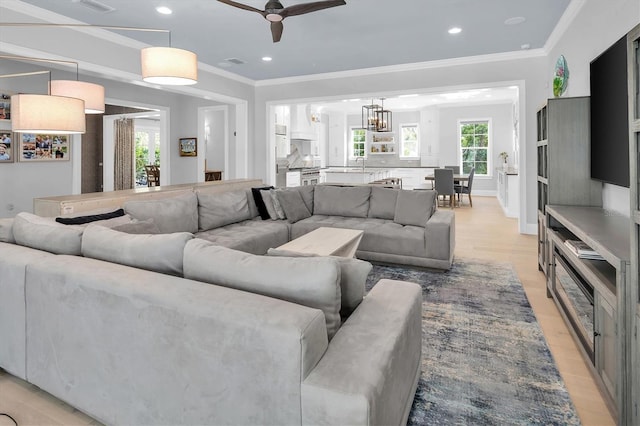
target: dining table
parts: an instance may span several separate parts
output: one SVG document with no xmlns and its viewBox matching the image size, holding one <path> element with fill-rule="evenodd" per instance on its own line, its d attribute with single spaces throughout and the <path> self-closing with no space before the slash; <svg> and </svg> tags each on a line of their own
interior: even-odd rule
<svg viewBox="0 0 640 426">
<path fill-rule="evenodd" d="M 469 180 L 469 174 L 455 174 L 453 175 L 454 181 L 454 183 L 464 182 L 468 182 Z M 435 181 L 435 174 L 430 174 L 432 175 L 428 175 L 423 178 L 427 181 L 432 181 L 432 186 Z"/>
</svg>

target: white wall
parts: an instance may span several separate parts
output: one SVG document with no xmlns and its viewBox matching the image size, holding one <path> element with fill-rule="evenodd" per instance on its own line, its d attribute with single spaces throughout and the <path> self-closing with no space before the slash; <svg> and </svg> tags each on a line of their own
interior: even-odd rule
<svg viewBox="0 0 640 426">
<path fill-rule="evenodd" d="M 489 155 L 489 177 L 475 176 L 473 183 L 473 191 L 489 192 L 497 190 L 497 175 L 494 168 L 503 166 L 497 154 L 504 151 L 513 156 L 513 137 L 512 104 L 497 104 L 492 105 L 440 108 L 439 133 L 439 165 L 455 165 L 460 164 L 458 121 L 463 120 L 488 119 L 491 123 L 490 136 L 491 145 Z"/>
<path fill-rule="evenodd" d="M 563 97 L 590 96 L 590 62 L 640 22 L 640 0 L 608 0 L 606 1 L 586 1 L 567 30 L 551 50 L 547 58 L 546 73 L 549 82 L 552 78 L 557 58 L 561 55 L 565 56 L 570 73 L 569 82 L 567 89 Z M 628 216 L 630 211 L 629 189 L 609 184 L 604 184 L 603 193 L 603 207 L 610 210 L 614 210 Z M 547 84 L 545 92 L 548 97 L 553 97 L 552 84 Z"/>
</svg>

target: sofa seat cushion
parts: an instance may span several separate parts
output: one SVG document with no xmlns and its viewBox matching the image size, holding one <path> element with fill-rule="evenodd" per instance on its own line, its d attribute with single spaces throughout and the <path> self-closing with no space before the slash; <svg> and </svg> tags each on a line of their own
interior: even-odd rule
<svg viewBox="0 0 640 426">
<path fill-rule="evenodd" d="M 123 206 L 125 212 L 138 220 L 145 220 L 152 218 L 162 233 L 187 232 L 194 233 L 198 231 L 198 200 L 196 194 L 191 191 L 180 192 L 178 195 L 159 199 L 153 199 L 131 200 L 125 202 Z"/>
<path fill-rule="evenodd" d="M 314 215 L 310 218 L 302 220 L 292 225 L 292 239 L 296 238 L 320 227 L 332 227 L 364 230 L 363 237 L 357 250 L 372 252 L 422 257 L 426 256 L 425 231 L 424 227 L 408 226 L 395 223 L 391 220 L 371 218 L 366 219 L 337 216 Z"/>
<path fill-rule="evenodd" d="M 263 295 L 322 310 L 325 317 L 328 338 L 331 339 L 339 329 L 341 322 L 340 314 L 341 300 L 340 277 L 340 266 L 336 260 L 326 257 L 303 257 L 299 258 L 266 256 L 258 256 L 218 246 L 204 240 L 194 239 L 185 245 L 184 258 L 184 277 L 187 278 Z"/>
<path fill-rule="evenodd" d="M 277 247 L 286 243 L 289 241 L 289 225 L 284 221 L 264 221 L 257 218 L 252 220 L 248 220 L 195 234 L 195 237 L 209 241 L 217 245 L 254 254 L 266 254 L 268 248 Z"/>
</svg>

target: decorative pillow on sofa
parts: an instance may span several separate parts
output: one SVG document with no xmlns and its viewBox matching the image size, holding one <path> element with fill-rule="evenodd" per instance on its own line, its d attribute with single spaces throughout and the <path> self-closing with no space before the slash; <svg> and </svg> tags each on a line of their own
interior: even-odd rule
<svg viewBox="0 0 640 426">
<path fill-rule="evenodd" d="M 340 281 L 340 266 L 335 260 L 325 257 L 299 258 L 259 256 L 222 247 L 201 239 L 196 238 L 186 244 L 184 252 L 184 277 L 272 297 L 317 309 L 321 309 L 324 313 L 329 338 L 330 340 L 340 327 L 340 308 L 341 304 Z"/>
<path fill-rule="evenodd" d="M 2 218 L 0 221 L 0 242 L 15 243 L 15 239 L 13 233 L 13 228 L 14 218 Z"/>
<path fill-rule="evenodd" d="M 145 220 L 153 218 L 161 233 L 186 232 L 195 233 L 198 231 L 198 200 L 196 195 L 193 191 L 188 191 L 176 196 L 167 198 L 143 200 L 130 200 L 125 202 L 123 207 L 126 213 L 130 214 L 134 218 L 138 220 Z"/>
<path fill-rule="evenodd" d="M 260 193 L 263 200 L 263 202 L 267 211 L 271 220 L 278 220 L 278 216 L 275 210 L 273 202 L 273 198 L 271 194 L 271 190 L 260 190 Z"/>
<path fill-rule="evenodd" d="M 266 190 L 273 189 L 273 186 L 265 186 L 263 187 L 251 188 L 252 195 L 260 216 L 264 221 L 271 218 L 262 196 L 261 190 Z"/>
<path fill-rule="evenodd" d="M 284 189 L 280 190 L 276 190 L 275 193 L 281 207 L 289 223 L 293 223 L 306 218 L 311 217 L 311 214 L 303 200 L 301 193 L 294 189 Z"/>
<path fill-rule="evenodd" d="M 142 221 L 134 220 L 128 223 L 123 224 L 111 227 L 111 229 L 121 232 L 132 234 L 159 234 L 161 233 L 159 229 L 152 218 Z"/>
<path fill-rule="evenodd" d="M 317 185 L 305 185 L 296 187 L 292 189 L 298 191 L 301 195 L 304 202 L 309 212 L 313 213 L 314 209 L 314 191 Z"/>
<path fill-rule="evenodd" d="M 436 205 L 436 191 L 432 190 L 400 190 L 398 194 L 394 219 L 394 222 L 404 225 L 409 225 L 425 227 L 428 220 L 433 213 Z"/>
<path fill-rule="evenodd" d="M 17 244 L 50 252 L 56 254 L 81 255 L 81 239 L 85 227 L 78 225 L 63 225 L 56 222 L 53 218 L 47 217 L 42 217 L 26 212 L 22 212 L 15 215 L 13 226 L 13 234 Z"/>
<path fill-rule="evenodd" d="M 82 237 L 82 245 L 81 250 L 83 256 L 173 275 L 182 276 L 183 268 L 183 255 L 185 244 L 194 237 L 191 233 L 183 232 L 153 235 L 147 234 L 129 234 L 111 229 L 98 225 L 92 224 L 87 227 Z"/>
<path fill-rule="evenodd" d="M 371 189 L 370 207 L 369 205 L 368 217 L 393 220 L 395 216 L 396 204 L 399 190 L 374 186 Z"/>
<path fill-rule="evenodd" d="M 341 309 L 340 313 L 342 318 L 348 317 L 358 306 L 362 301 L 366 292 L 365 287 L 367 278 L 372 268 L 372 264 L 366 261 L 358 259 L 335 256 L 327 256 L 334 259 L 339 263 L 341 271 L 341 278 L 340 282 L 341 290 Z M 299 257 L 316 257 L 317 255 L 270 248 L 266 254 L 270 256 Z"/>
<path fill-rule="evenodd" d="M 67 217 L 56 217 L 55 220 L 56 222 L 67 225 L 78 225 L 85 224 L 98 221 L 102 221 L 106 220 L 120 217 L 125 216 L 124 209 L 117 209 L 117 210 L 109 212 L 93 214 L 86 214 L 81 216 Z"/>
<path fill-rule="evenodd" d="M 286 215 L 283 209 L 277 196 L 277 191 L 274 189 L 270 189 L 269 192 L 273 203 L 273 207 L 277 217 L 277 219 L 286 219 Z"/>
<path fill-rule="evenodd" d="M 371 187 L 367 186 L 353 187 L 344 187 L 324 185 L 316 185 L 314 192 L 314 206 L 313 215 L 330 215 L 352 217 L 367 217 L 369 209 L 369 200 L 371 192 Z"/>
<path fill-rule="evenodd" d="M 247 193 L 243 190 L 207 194 L 200 191 L 197 192 L 198 204 L 199 230 L 204 231 L 221 227 L 229 224 L 241 222 L 250 219 L 251 215 L 248 204 Z"/>
</svg>

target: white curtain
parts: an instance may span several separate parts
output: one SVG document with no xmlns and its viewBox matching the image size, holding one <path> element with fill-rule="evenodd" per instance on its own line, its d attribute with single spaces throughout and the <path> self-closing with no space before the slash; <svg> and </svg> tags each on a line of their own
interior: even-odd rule
<svg viewBox="0 0 640 426">
<path fill-rule="evenodd" d="M 114 157 L 114 190 L 132 189 L 134 186 L 133 174 L 134 176 L 134 141 L 135 137 L 134 128 L 134 119 L 122 119 L 114 121 L 114 144 L 115 148 Z"/>
</svg>

